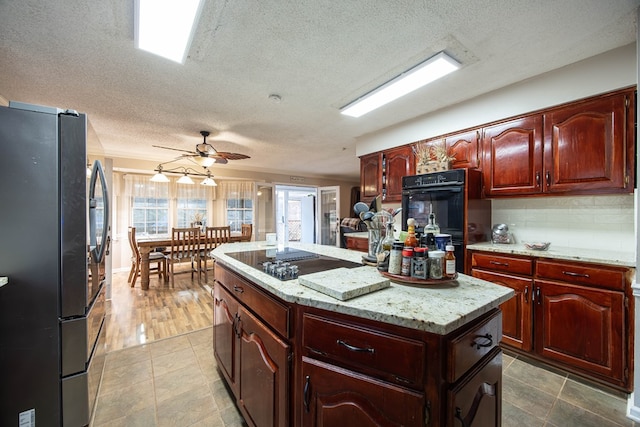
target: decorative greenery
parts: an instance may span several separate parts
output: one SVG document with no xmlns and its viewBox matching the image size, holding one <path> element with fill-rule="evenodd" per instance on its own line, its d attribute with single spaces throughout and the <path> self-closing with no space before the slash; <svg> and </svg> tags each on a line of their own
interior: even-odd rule
<svg viewBox="0 0 640 427">
<path fill-rule="evenodd" d="M 203 214 L 200 212 L 195 212 L 192 218 L 194 223 L 202 223 L 202 222 L 204 219 L 204 214 Z"/>
</svg>

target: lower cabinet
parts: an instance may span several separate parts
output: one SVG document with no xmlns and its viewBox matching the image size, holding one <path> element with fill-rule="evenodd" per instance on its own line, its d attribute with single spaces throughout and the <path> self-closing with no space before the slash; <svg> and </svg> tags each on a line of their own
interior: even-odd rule
<svg viewBox="0 0 640 427">
<path fill-rule="evenodd" d="M 424 394 L 371 378 L 367 376 L 316 360 L 302 357 L 302 376 L 304 381 L 303 394 L 303 410 L 302 425 L 315 427 L 354 426 L 425 426 L 425 401 Z"/>
<path fill-rule="evenodd" d="M 515 289 L 515 297 L 501 305 L 503 313 L 503 327 L 502 344 L 548 363 L 585 377 L 628 392 L 632 389 L 630 367 L 631 363 L 633 316 L 633 299 L 629 297 L 631 269 L 622 267 L 556 260 L 545 258 L 505 255 L 475 251 L 471 254 L 472 276 Z"/>
<path fill-rule="evenodd" d="M 277 426 L 283 427 L 290 425 L 290 388 L 291 356 L 290 345 L 239 301 L 225 286 L 217 282 L 214 287 L 214 354 L 223 375 L 234 395 L 247 424 L 258 427 Z M 243 295 L 249 284 L 245 283 L 240 294 Z M 237 284 L 233 289 L 239 289 Z"/>
<path fill-rule="evenodd" d="M 483 364 L 474 370 L 462 381 L 450 390 L 448 394 L 447 426 L 466 427 L 501 427 L 502 376 L 502 354 L 498 349 L 494 349 L 490 358 Z"/>
</svg>

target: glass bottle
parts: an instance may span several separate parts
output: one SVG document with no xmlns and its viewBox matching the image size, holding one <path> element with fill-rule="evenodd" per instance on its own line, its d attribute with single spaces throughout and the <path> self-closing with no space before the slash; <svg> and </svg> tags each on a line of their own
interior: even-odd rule
<svg viewBox="0 0 640 427">
<path fill-rule="evenodd" d="M 418 247 L 414 249 L 414 256 L 411 265 L 411 276 L 418 279 L 426 279 L 428 270 L 427 267 L 427 260 L 425 257 L 425 252 L 426 248 Z"/>
<path fill-rule="evenodd" d="M 391 250 L 389 260 L 388 273 L 393 274 L 399 275 L 401 272 L 402 258 L 403 242 L 393 242 Z"/>
<path fill-rule="evenodd" d="M 384 239 L 382 240 L 381 247 L 382 251 L 390 251 L 394 242 L 394 229 L 393 224 L 394 223 L 390 222 L 386 225 L 386 230 Z"/>
<path fill-rule="evenodd" d="M 414 253 L 414 248 L 405 246 L 402 251 L 401 272 L 400 274 L 403 276 L 411 276 L 411 269 L 412 261 Z"/>
<path fill-rule="evenodd" d="M 445 262 L 445 266 L 444 277 L 448 279 L 454 279 L 456 275 L 456 258 L 454 252 L 455 249 L 453 245 L 446 245 L 446 251 L 444 260 Z"/>
<path fill-rule="evenodd" d="M 440 229 L 438 225 L 435 221 L 435 215 L 432 211 L 429 215 L 429 221 L 427 225 L 425 225 L 423 233 L 426 237 L 426 245 L 429 250 L 436 250 L 435 236 L 440 233 Z"/>
<path fill-rule="evenodd" d="M 429 259 L 429 274 L 430 278 L 438 280 L 443 278 L 444 258 L 444 251 L 432 250 L 428 251 Z"/>
<path fill-rule="evenodd" d="M 407 221 L 408 230 L 407 235 L 404 242 L 404 246 L 407 247 L 417 247 L 418 245 L 418 241 L 415 232 L 415 226 L 416 222 L 414 218 L 409 218 Z"/>
</svg>

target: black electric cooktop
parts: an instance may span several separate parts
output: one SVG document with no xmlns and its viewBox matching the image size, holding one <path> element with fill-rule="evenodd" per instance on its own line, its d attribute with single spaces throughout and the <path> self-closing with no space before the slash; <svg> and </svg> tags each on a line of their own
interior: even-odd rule
<svg viewBox="0 0 640 427">
<path fill-rule="evenodd" d="M 226 253 L 225 255 L 229 256 L 249 266 L 263 271 L 281 280 L 290 280 L 295 279 L 300 275 L 340 268 L 340 267 L 351 268 L 362 266 L 361 263 L 343 260 L 294 248 L 284 248 L 276 249 L 275 247 L 271 249 Z"/>
</svg>

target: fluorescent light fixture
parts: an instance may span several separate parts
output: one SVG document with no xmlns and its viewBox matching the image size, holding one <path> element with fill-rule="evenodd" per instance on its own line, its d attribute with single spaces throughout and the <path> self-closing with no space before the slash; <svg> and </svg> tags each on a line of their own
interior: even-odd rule
<svg viewBox="0 0 640 427">
<path fill-rule="evenodd" d="M 184 63 L 191 43 L 204 1 L 200 0 L 135 0 L 135 47 L 180 63 Z"/>
<path fill-rule="evenodd" d="M 184 184 L 194 184 L 194 181 L 185 173 L 184 175 L 177 180 L 177 183 Z"/>
<path fill-rule="evenodd" d="M 367 113 L 409 93 L 450 73 L 460 68 L 461 64 L 442 51 L 422 63 L 405 72 L 397 77 L 342 108 L 341 109 L 341 114 L 355 117 L 359 117 Z"/>
</svg>

